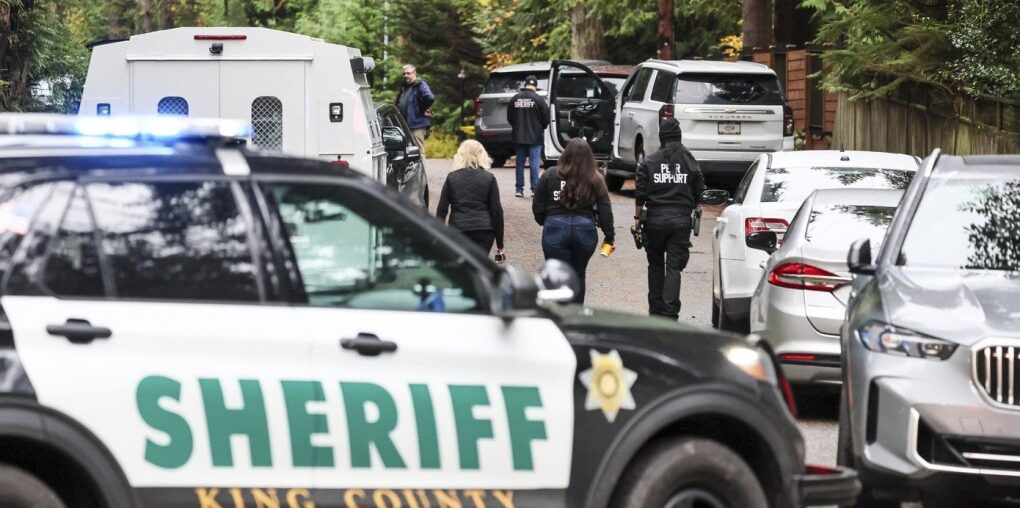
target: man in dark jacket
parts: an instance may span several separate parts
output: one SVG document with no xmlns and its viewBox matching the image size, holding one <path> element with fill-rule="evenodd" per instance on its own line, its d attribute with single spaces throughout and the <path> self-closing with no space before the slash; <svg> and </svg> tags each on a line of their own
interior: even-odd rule
<svg viewBox="0 0 1020 508">
<path fill-rule="evenodd" d="M 550 122 L 549 107 L 545 100 L 536 93 L 538 86 L 538 79 L 533 75 L 528 75 L 525 80 L 524 88 L 513 97 L 507 107 L 507 119 L 512 128 L 512 135 L 513 141 L 516 145 L 516 181 L 515 196 L 523 198 L 524 180 L 523 172 L 526 159 L 530 159 L 530 189 L 533 195 L 538 183 L 541 153 L 545 129 Z"/>
<path fill-rule="evenodd" d="M 679 297 L 682 271 L 688 263 L 693 210 L 699 205 L 702 193 L 705 189 L 704 179 L 697 162 L 687 148 L 681 144 L 682 135 L 679 123 L 676 119 L 670 118 L 661 122 L 659 130 L 660 149 L 647 157 L 638 167 L 636 177 L 636 193 L 635 219 L 637 227 L 643 227 L 648 265 L 648 297 L 650 314 L 663 316 L 674 320 L 678 319 L 681 303 Z"/>
<path fill-rule="evenodd" d="M 424 158 L 424 142 L 429 130 L 431 113 L 429 109 L 435 101 L 435 96 L 425 81 L 417 77 L 415 65 L 404 65 L 403 70 L 404 82 L 396 99 L 396 104 L 399 110 L 403 115 L 411 131 L 412 140 L 420 149 Z"/>
</svg>

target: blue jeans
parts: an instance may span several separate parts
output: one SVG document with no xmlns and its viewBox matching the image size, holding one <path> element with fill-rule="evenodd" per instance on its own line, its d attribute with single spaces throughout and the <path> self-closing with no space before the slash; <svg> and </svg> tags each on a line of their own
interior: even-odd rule
<svg viewBox="0 0 1020 508">
<path fill-rule="evenodd" d="M 516 145 L 516 193 L 522 193 L 524 188 L 523 171 L 524 171 L 525 159 L 530 158 L 530 188 L 533 192 L 537 186 L 539 177 L 542 145 L 538 144 L 535 145 Z"/>
<path fill-rule="evenodd" d="M 580 281 L 580 293 L 575 295 L 574 302 L 583 304 L 586 289 L 585 278 L 586 268 L 597 247 L 598 235 L 594 219 L 587 216 L 565 215 L 557 215 L 547 218 L 544 224 L 542 239 L 543 252 L 546 259 L 557 259 L 570 264 L 577 274 Z"/>
</svg>

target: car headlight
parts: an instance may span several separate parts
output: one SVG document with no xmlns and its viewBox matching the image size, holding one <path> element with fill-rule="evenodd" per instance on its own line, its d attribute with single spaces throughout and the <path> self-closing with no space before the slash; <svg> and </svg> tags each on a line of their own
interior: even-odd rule
<svg viewBox="0 0 1020 508">
<path fill-rule="evenodd" d="M 773 364 L 767 353 L 759 349 L 745 346 L 734 346 L 725 350 L 724 354 L 727 360 L 754 379 L 775 385 L 778 383 L 778 377 Z"/>
<path fill-rule="evenodd" d="M 908 357 L 940 361 L 950 358 L 959 345 L 901 328 L 897 328 L 885 323 L 877 322 L 870 322 L 856 330 L 857 337 L 866 348 L 873 351 Z"/>
</svg>

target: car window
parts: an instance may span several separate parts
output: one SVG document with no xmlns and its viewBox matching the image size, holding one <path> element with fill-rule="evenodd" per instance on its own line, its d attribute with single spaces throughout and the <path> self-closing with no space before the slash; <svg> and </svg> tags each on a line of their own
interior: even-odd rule
<svg viewBox="0 0 1020 508">
<path fill-rule="evenodd" d="M 387 108 L 382 111 L 380 118 L 383 127 L 401 127 L 395 110 L 391 110 Z"/>
<path fill-rule="evenodd" d="M 711 104 L 730 105 L 734 104 L 751 105 L 783 105 L 784 102 L 777 78 L 771 75 L 711 74 L 680 74 L 676 87 L 675 102 L 679 104 Z"/>
<path fill-rule="evenodd" d="M 891 189 L 906 189 L 915 175 L 915 171 L 875 168 L 832 167 L 792 167 L 782 168 L 775 167 L 767 169 L 760 202 L 801 202 L 814 191 L 819 189 L 840 188 Z"/>
<path fill-rule="evenodd" d="M 482 309 L 481 285 L 469 263 L 432 234 L 361 190 L 350 187 L 295 183 L 267 185 L 267 198 L 276 205 L 303 282 L 308 304 L 315 306 L 408 311 L 475 312 Z"/>
<path fill-rule="evenodd" d="M 966 171 L 940 175 L 936 172 L 930 180 L 910 224 L 899 255 L 898 264 L 917 267 L 950 269 L 1020 271 L 1020 232 L 1017 227 L 1020 221 L 1020 180 L 1017 176 L 1015 167 L 1004 170 L 984 170 L 979 167 L 968 167 Z"/>
<path fill-rule="evenodd" d="M 10 188 L 5 191 L 0 203 L 0 279 L 6 274 L 23 239 L 28 232 L 31 223 L 37 212 L 49 198 L 53 190 L 53 183 L 46 183 L 31 186 Z"/>
<path fill-rule="evenodd" d="M 55 294 L 59 296 L 84 297 L 102 297 L 105 293 L 102 278 L 99 255 L 95 244 L 94 225 L 83 190 L 79 188 L 75 192 L 65 213 L 56 234 L 51 242 L 51 250 L 45 263 L 43 284 Z"/>
<path fill-rule="evenodd" d="M 671 102 L 670 97 L 675 79 L 676 76 L 672 73 L 661 70 L 659 70 L 656 76 L 652 89 L 650 98 L 654 101 L 667 103 Z"/>
<path fill-rule="evenodd" d="M 635 81 L 631 87 L 626 98 L 627 102 L 639 102 L 643 100 L 653 71 L 651 68 L 642 68 L 639 72 Z"/>
<path fill-rule="evenodd" d="M 74 187 L 74 182 L 63 181 L 53 184 L 52 191 L 47 194 L 31 222 L 30 231 L 14 257 L 14 265 L 10 267 L 4 290 L 4 294 L 31 295 L 41 295 L 46 294 L 39 283 L 51 241 L 66 209 Z"/>
<path fill-rule="evenodd" d="M 749 168 L 739 184 L 733 199 L 735 204 L 742 204 L 746 197 L 749 188 L 758 168 L 759 162 L 756 160 Z"/>
<path fill-rule="evenodd" d="M 593 75 L 573 70 L 568 67 L 563 71 L 558 74 L 556 81 L 556 98 L 594 98 L 598 99 L 603 98 L 604 91 L 597 77 Z"/>
<path fill-rule="evenodd" d="M 515 93 L 519 91 L 523 88 L 526 77 L 530 75 L 535 75 L 538 79 L 538 89 L 543 90 L 548 90 L 548 68 L 544 72 L 539 70 L 524 72 L 496 73 L 492 73 L 486 83 L 483 90 L 482 94 L 509 93 Z"/>
<path fill-rule="evenodd" d="M 809 216 L 804 239 L 819 245 L 832 246 L 849 245 L 852 241 L 862 238 L 870 238 L 872 253 L 878 253 L 888 228 L 896 212 L 897 207 L 842 204 L 830 204 L 813 207 Z"/>
<path fill-rule="evenodd" d="M 614 96 L 614 97 L 618 94 L 620 89 L 623 85 L 627 78 L 624 77 L 610 77 L 602 76 L 601 78 L 604 83 L 610 88 Z"/>
<path fill-rule="evenodd" d="M 260 293 L 256 267 L 248 233 L 248 223 L 240 212 L 230 182 L 144 182 L 90 183 L 85 187 L 92 206 L 99 234 L 100 249 L 112 272 L 115 296 L 125 298 L 246 302 L 259 301 Z"/>
</svg>

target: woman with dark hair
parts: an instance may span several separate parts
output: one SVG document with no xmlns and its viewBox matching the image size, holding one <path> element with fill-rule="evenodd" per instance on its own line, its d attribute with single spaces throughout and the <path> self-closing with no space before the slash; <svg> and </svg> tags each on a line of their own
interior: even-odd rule
<svg viewBox="0 0 1020 508">
<path fill-rule="evenodd" d="M 542 247 L 546 259 L 558 259 L 568 263 L 575 269 L 580 280 L 580 294 L 575 295 L 575 302 L 583 304 L 585 293 L 585 274 L 587 265 L 597 246 L 598 240 L 596 225 L 602 229 L 605 243 L 612 245 L 615 241 L 612 210 L 608 190 L 602 176 L 597 172 L 595 158 L 586 141 L 576 137 L 568 143 L 559 159 L 557 167 L 547 170 L 541 177 L 534 195 L 532 206 L 536 222 L 543 226 Z"/>
</svg>

